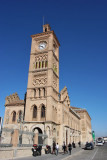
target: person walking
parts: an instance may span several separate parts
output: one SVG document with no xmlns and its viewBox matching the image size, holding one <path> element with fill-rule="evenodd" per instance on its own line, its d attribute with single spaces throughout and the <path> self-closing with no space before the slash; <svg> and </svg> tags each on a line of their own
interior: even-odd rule
<svg viewBox="0 0 107 160">
<path fill-rule="evenodd" d="M 70 142 L 68 146 L 69 154 L 71 155 L 72 146 Z"/>
<path fill-rule="evenodd" d="M 58 155 L 59 147 L 58 142 L 56 145 L 56 157 Z"/>
<path fill-rule="evenodd" d="M 73 148 L 76 148 L 74 141 L 72 143 Z"/>
<path fill-rule="evenodd" d="M 80 148 L 81 146 L 81 142 L 79 140 L 78 144 Z"/>
<path fill-rule="evenodd" d="M 53 149 L 52 154 L 55 154 L 56 144 L 53 140 Z"/>
<path fill-rule="evenodd" d="M 65 155 L 66 147 L 65 143 L 64 141 L 63 148 L 63 149 Z"/>
</svg>

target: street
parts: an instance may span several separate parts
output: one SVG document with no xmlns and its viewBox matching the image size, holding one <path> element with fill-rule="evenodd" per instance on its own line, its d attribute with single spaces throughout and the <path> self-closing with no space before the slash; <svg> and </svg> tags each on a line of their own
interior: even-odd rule
<svg viewBox="0 0 107 160">
<path fill-rule="evenodd" d="M 63 155 L 61 152 L 58 156 L 49 154 L 47 156 L 46 154 L 41 156 L 35 157 L 31 156 L 33 157 L 16 158 L 18 159 L 15 158 L 15 160 L 36 160 L 34 159 L 39 160 L 107 160 L 107 143 L 106 143 L 102 146 L 97 146 L 93 149 L 95 150 L 86 150 L 78 148 L 72 150 L 72 155 L 68 155 L 68 154 Z"/>
<path fill-rule="evenodd" d="M 92 150 L 83 150 L 85 151 L 78 153 L 80 154 L 76 154 L 71 157 L 70 157 L 65 160 L 107 160 L 107 143 L 106 143 L 102 146 L 98 146 L 94 148 L 96 149 Z"/>
</svg>

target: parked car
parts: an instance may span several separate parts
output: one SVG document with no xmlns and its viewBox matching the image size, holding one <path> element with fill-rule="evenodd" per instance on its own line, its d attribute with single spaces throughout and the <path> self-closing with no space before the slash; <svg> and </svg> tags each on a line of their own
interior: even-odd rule
<svg viewBox="0 0 107 160">
<path fill-rule="evenodd" d="M 103 142 L 97 142 L 97 144 L 95 145 L 99 146 L 103 146 Z"/>
<path fill-rule="evenodd" d="M 100 137 L 99 137 L 97 138 L 96 139 L 96 145 L 101 146 L 104 144 L 104 138 Z"/>
<path fill-rule="evenodd" d="M 92 149 L 90 150 L 94 149 L 94 145 L 91 141 L 90 143 L 86 143 L 86 144 L 84 149 L 88 150 L 86 149 Z"/>
</svg>

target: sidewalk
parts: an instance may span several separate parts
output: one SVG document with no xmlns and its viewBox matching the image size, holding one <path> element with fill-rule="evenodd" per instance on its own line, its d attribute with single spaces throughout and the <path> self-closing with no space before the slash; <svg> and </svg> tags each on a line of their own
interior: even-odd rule
<svg viewBox="0 0 107 160">
<path fill-rule="evenodd" d="M 67 160 L 71 158 L 69 157 L 73 157 L 72 156 L 79 153 L 83 151 L 83 149 L 79 147 L 75 147 L 77 148 L 73 148 L 71 152 L 71 155 L 68 154 L 70 153 L 65 153 L 65 154 L 61 152 L 58 152 L 60 153 L 56 156 L 55 154 L 44 154 L 40 156 L 34 157 L 33 156 L 18 158 L 13 158 L 16 160 L 36 160 L 34 159 L 39 160 Z"/>
</svg>

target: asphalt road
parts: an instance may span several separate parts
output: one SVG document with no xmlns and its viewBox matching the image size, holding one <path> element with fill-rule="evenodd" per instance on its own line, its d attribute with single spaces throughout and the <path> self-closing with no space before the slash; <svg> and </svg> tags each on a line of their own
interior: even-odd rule
<svg viewBox="0 0 107 160">
<path fill-rule="evenodd" d="M 66 158 L 66 160 L 107 160 L 107 143 L 106 143 L 102 146 L 98 146 L 93 149 L 95 150 L 84 150 L 83 152 L 79 152 L 78 154 L 73 155 L 70 157 Z"/>
</svg>

